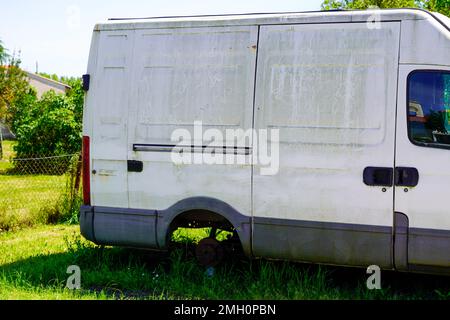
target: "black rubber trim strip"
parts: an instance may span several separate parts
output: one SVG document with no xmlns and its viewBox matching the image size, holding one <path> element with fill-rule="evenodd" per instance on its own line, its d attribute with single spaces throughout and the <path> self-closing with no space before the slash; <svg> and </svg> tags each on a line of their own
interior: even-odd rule
<svg viewBox="0 0 450 320">
<path fill-rule="evenodd" d="M 216 152 L 220 152 L 226 155 L 228 150 L 233 150 L 234 154 L 249 155 L 251 154 L 251 147 L 223 146 L 209 146 L 201 145 L 203 146 L 188 145 L 184 146 L 167 144 L 133 144 L 133 151 L 148 152 L 172 152 L 175 148 L 179 148 L 181 150 L 187 149 L 191 149 L 190 151 L 194 153 L 202 153 L 206 148 L 212 149 Z"/>
<path fill-rule="evenodd" d="M 426 10 L 420 9 L 429 14 L 436 20 L 448 31 L 450 31 L 450 27 L 445 23 L 438 17 L 431 12 Z"/>
<path fill-rule="evenodd" d="M 259 15 L 287 14 L 311 13 L 339 12 L 346 11 L 350 12 L 353 11 L 359 11 L 357 10 L 333 9 L 331 10 L 323 10 L 303 11 L 297 12 L 299 11 L 277 12 L 265 12 L 241 13 L 219 14 L 203 15 L 169 16 L 160 16 L 150 17 L 136 18 L 138 17 L 130 18 L 108 18 L 108 21 L 134 20 L 160 19 L 186 18 L 219 17 L 236 16 Z"/>
</svg>

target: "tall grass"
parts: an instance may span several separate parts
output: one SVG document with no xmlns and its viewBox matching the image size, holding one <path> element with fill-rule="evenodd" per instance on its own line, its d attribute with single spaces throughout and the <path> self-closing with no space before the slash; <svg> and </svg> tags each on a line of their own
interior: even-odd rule
<svg viewBox="0 0 450 320">
<path fill-rule="evenodd" d="M 364 269 L 352 268 L 339 268 L 279 261 L 251 260 L 241 256 L 230 257 L 222 264 L 216 267 L 213 274 L 196 262 L 193 256 L 187 253 L 184 246 L 179 246 L 167 253 L 97 246 L 83 239 L 79 234 L 78 226 L 55 225 L 0 234 L 0 299 L 9 298 L 34 297 L 49 299 L 59 298 L 158 299 L 215 299 L 219 300 L 236 299 L 448 299 L 450 290 L 450 278 L 424 275 L 382 272 L 382 290 L 368 290 L 365 284 L 367 277 Z M 66 272 L 68 265 L 78 265 L 81 270 L 81 291 L 73 293 L 64 288 L 68 276 Z"/>
</svg>

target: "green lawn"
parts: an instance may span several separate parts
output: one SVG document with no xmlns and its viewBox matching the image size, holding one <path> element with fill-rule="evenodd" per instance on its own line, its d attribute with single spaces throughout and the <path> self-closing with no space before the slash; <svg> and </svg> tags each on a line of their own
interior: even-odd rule
<svg viewBox="0 0 450 320">
<path fill-rule="evenodd" d="M 81 238 L 77 226 L 56 225 L 54 226 L 43 226 L 12 232 L 0 232 L 0 299 L 112 299 L 116 298 L 129 299 L 198 299 L 450 299 L 450 277 L 444 277 L 388 272 L 382 272 L 382 290 L 369 291 L 365 286 L 367 276 L 364 269 L 328 267 L 294 263 L 259 260 L 251 261 L 243 257 L 231 258 L 215 269 L 215 274 L 211 277 L 206 274 L 206 270 L 195 262 L 190 246 L 186 243 L 184 250 L 182 244 L 169 254 L 108 247 L 104 248 L 97 247 Z M 82 289 L 74 292 L 64 288 L 68 276 L 66 272 L 68 265 L 78 265 L 81 269 L 81 283 Z M 183 230 L 176 238 L 200 238 L 205 235 L 194 231 L 182 234 Z"/>
<path fill-rule="evenodd" d="M 66 189 L 66 185 L 67 177 L 63 175 L 44 175 L 30 174 L 24 175 L 12 174 L 7 170 L 13 168 L 10 160 L 14 155 L 13 147 L 15 143 L 14 141 L 3 141 L 3 148 L 4 156 L 0 162 L 0 231 L 15 229 L 22 227 L 31 226 L 41 223 L 46 223 L 50 220 L 56 220 L 52 216 L 58 216 L 57 207 Z"/>
<path fill-rule="evenodd" d="M 51 215 L 57 214 L 57 205 L 65 191 L 66 177 L 62 176 L 36 175 L 12 175 L 0 174 L 0 230 L 8 230 L 18 228 L 24 226 L 31 226 L 40 223 L 45 223 L 51 220 Z"/>
</svg>

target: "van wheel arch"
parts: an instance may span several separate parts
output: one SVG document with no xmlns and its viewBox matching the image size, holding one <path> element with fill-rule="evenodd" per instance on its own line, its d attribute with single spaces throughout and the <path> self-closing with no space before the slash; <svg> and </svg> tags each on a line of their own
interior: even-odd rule
<svg viewBox="0 0 450 320">
<path fill-rule="evenodd" d="M 225 202 L 214 198 L 204 197 L 193 197 L 181 200 L 165 210 L 158 211 L 157 226 L 157 238 L 158 244 L 161 249 L 167 249 L 170 239 L 171 234 L 176 228 L 185 226 L 189 227 L 217 227 L 229 231 L 235 230 L 241 243 L 243 251 L 247 256 L 251 256 L 251 217 L 244 215 Z M 194 225 L 189 226 L 189 222 Z"/>
</svg>

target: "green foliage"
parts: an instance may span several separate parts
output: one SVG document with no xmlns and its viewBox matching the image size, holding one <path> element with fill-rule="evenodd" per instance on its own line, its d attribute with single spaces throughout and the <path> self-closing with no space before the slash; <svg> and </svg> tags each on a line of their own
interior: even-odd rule
<svg viewBox="0 0 450 320">
<path fill-rule="evenodd" d="M 40 100 L 30 105 L 21 112 L 21 117 L 16 119 L 15 127 L 18 144 L 15 148 L 17 158 L 24 158 L 48 156 L 55 156 L 79 152 L 81 148 L 81 123 L 77 121 L 75 116 L 77 107 L 74 104 L 71 97 L 58 94 L 50 90 L 44 94 Z"/>
<path fill-rule="evenodd" d="M 18 142 L 15 148 L 16 154 L 16 158 L 29 158 L 36 157 L 57 156 L 78 153 L 81 149 L 82 112 L 84 95 L 81 79 L 75 78 L 59 78 L 56 80 L 65 82 L 71 87 L 66 94 L 57 94 L 53 91 L 45 92 L 39 101 L 34 94 L 30 94 L 20 101 L 12 114 L 13 114 L 12 128 L 15 133 Z M 55 158 L 55 163 L 53 167 L 57 167 L 59 171 L 54 173 L 61 174 L 60 169 L 65 170 L 68 166 L 68 162 L 69 158 L 59 159 Z M 22 161 L 15 165 L 28 165 L 27 172 L 38 167 L 35 163 L 29 163 Z M 38 172 L 41 173 L 52 173 L 50 172 Z"/>
<path fill-rule="evenodd" d="M 21 61 L 13 54 L 8 60 L 6 65 L 0 65 L 0 121 L 4 121 L 7 125 L 11 125 L 14 117 L 14 115 L 19 106 L 29 99 L 33 99 L 35 92 L 31 88 L 27 80 L 26 75 L 20 68 Z"/>
<path fill-rule="evenodd" d="M 76 121 L 81 123 L 82 119 L 82 111 L 84 99 L 84 91 L 82 87 L 82 82 L 81 78 L 71 77 L 59 77 L 55 74 L 39 73 L 39 75 L 55 81 L 57 81 L 68 85 L 71 87 L 66 94 L 68 98 L 70 104 L 72 104 L 75 106 L 74 110 Z"/>
<path fill-rule="evenodd" d="M 325 0 L 322 4 L 322 10 L 339 9 L 367 9 L 372 6 L 376 6 L 380 8 L 411 8 L 417 6 L 415 0 Z"/>
<path fill-rule="evenodd" d="M 4 46 L 2 41 L 0 39 L 0 65 L 2 65 L 8 61 L 9 55 L 8 56 L 7 50 Z"/>
<path fill-rule="evenodd" d="M 450 0 L 324 0 L 321 6 L 322 10 L 343 9 L 369 9 L 372 5 L 382 9 L 385 8 L 421 8 L 426 9 L 432 11 L 439 12 L 445 15 L 450 16 Z"/>
<path fill-rule="evenodd" d="M 20 68 L 21 61 L 13 54 L 10 58 L 6 54 L 6 50 L 0 42 L 0 91 L 0 121 L 4 122 L 16 135 L 18 143 L 15 148 L 17 158 L 24 158 L 50 156 L 77 153 L 81 148 L 81 131 L 82 113 L 84 93 L 82 87 L 81 79 L 64 77 L 60 78 L 56 75 L 40 74 L 51 79 L 66 83 L 71 87 L 66 94 L 57 94 L 52 91 L 47 92 L 38 100 L 36 92 L 29 84 L 26 75 Z M 3 65 L 4 57 L 8 57 L 7 64 Z"/>
<path fill-rule="evenodd" d="M 67 84 L 72 88 L 66 93 L 67 99 L 69 104 L 73 106 L 74 117 L 76 122 L 81 126 L 83 114 L 84 94 L 85 93 L 82 87 L 82 82 L 81 78 L 62 78 L 62 82 Z"/>
<path fill-rule="evenodd" d="M 450 17 L 450 0 L 430 0 L 426 1 L 422 1 L 424 2 L 422 7 L 428 10 L 438 12 Z"/>
<path fill-rule="evenodd" d="M 0 122 L 8 127 L 11 127 L 15 112 L 19 107 L 21 105 L 28 103 L 26 101 L 33 98 L 34 92 L 29 85 L 24 72 L 19 67 L 21 60 L 14 54 L 10 57 L 7 53 L 0 40 Z M 2 141 L 0 141 L 0 159 L 3 158 L 3 152 Z"/>
<path fill-rule="evenodd" d="M 440 133 L 447 133 L 447 131 L 445 127 L 445 114 L 446 113 L 433 110 L 430 110 L 430 112 L 426 126 L 429 130 L 434 131 L 436 131 Z"/>
<path fill-rule="evenodd" d="M 58 81 L 59 83 L 60 80 L 58 76 L 59 75 L 54 74 L 50 74 L 42 72 L 38 72 L 38 76 L 39 75 L 46 78 L 56 81 Z"/>
</svg>

